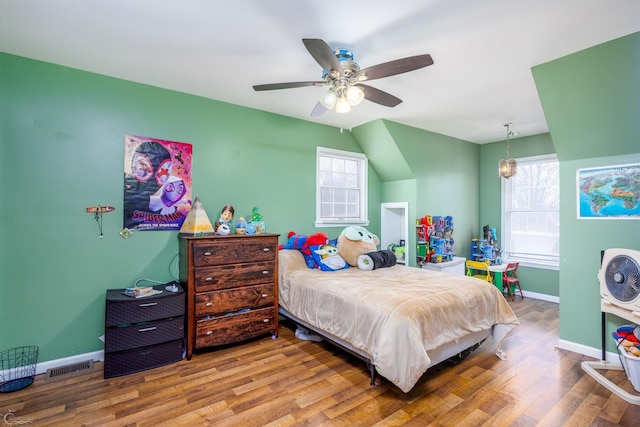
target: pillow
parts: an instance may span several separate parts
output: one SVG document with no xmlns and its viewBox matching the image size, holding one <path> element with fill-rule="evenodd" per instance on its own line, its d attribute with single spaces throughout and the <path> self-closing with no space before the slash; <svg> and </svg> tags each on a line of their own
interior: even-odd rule
<svg viewBox="0 0 640 427">
<path fill-rule="evenodd" d="M 324 271 L 334 271 L 350 267 L 345 260 L 338 254 L 338 250 L 336 246 L 328 244 L 323 244 L 321 245 L 312 245 L 310 248 L 313 259 L 319 268 Z"/>
</svg>

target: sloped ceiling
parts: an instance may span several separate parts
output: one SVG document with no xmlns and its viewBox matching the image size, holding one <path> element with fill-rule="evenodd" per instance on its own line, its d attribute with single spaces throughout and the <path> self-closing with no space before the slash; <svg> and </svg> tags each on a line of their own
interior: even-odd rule
<svg viewBox="0 0 640 427">
<path fill-rule="evenodd" d="M 521 137 L 549 131 L 531 73 L 531 67 L 640 30 L 640 0 L 547 0 L 525 1 L 499 0 L 413 0 L 390 3 L 382 0 L 305 2 L 297 0 L 245 0 L 227 3 L 204 0 L 1 0 L 0 5 L 0 51 L 289 116 L 349 130 L 381 118 L 476 143 L 504 140 L 504 123 L 511 121 Z M 370 82 L 405 101 L 393 109 L 366 101 L 347 114 L 328 113 L 319 118 L 310 118 L 310 112 L 325 89 L 313 87 L 255 93 L 251 86 L 258 84 L 321 79 L 321 70 L 302 44 L 301 38 L 321 38 L 334 48 L 350 48 L 362 68 L 415 54 L 430 53 L 436 63 L 427 68 Z"/>
</svg>

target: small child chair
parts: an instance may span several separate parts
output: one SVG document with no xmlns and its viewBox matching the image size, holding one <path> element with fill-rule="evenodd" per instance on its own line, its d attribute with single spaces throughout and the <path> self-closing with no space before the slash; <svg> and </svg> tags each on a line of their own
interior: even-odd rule
<svg viewBox="0 0 640 427">
<path fill-rule="evenodd" d="M 516 263 L 508 263 L 505 269 L 502 274 L 502 278 L 503 294 L 506 288 L 513 302 L 515 299 L 514 285 L 518 289 L 523 300 L 524 298 L 517 274 L 519 263 L 515 262 Z"/>
<path fill-rule="evenodd" d="M 493 279 L 489 270 L 489 264 L 488 260 L 485 262 L 467 260 L 465 264 L 466 264 L 466 275 L 469 276 L 475 277 L 493 284 Z"/>
</svg>

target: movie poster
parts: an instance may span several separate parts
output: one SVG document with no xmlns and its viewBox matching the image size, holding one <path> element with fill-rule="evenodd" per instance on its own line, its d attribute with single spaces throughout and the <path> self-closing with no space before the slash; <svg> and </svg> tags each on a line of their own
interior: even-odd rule
<svg viewBox="0 0 640 427">
<path fill-rule="evenodd" d="M 131 135 L 125 135 L 124 166 L 124 229 L 135 230 L 179 230 L 190 209 L 192 201 L 192 180 L 191 176 L 192 154 L 192 144 L 169 141 Z"/>
</svg>

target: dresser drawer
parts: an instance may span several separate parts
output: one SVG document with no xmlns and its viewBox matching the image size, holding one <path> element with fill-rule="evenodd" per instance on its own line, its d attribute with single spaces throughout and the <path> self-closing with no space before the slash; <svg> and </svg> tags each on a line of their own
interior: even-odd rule
<svg viewBox="0 0 640 427">
<path fill-rule="evenodd" d="M 183 292 L 173 294 L 166 292 L 155 296 L 136 298 L 122 296 L 123 299 L 107 299 L 106 304 L 106 308 L 105 327 L 113 326 L 125 324 L 130 324 L 172 317 L 182 316 L 185 312 L 185 297 Z"/>
<path fill-rule="evenodd" d="M 198 292 L 218 290 L 234 287 L 240 285 L 250 285 L 269 282 L 273 282 L 275 275 L 275 264 L 272 262 L 254 262 L 242 264 L 232 264 L 214 267 L 201 267 L 194 270 L 195 291 Z"/>
<path fill-rule="evenodd" d="M 199 348 L 234 343 L 242 340 L 255 337 L 268 332 L 277 333 L 277 324 L 276 311 L 274 307 L 252 310 L 248 312 L 208 319 L 198 320 L 196 326 L 195 348 Z"/>
<path fill-rule="evenodd" d="M 105 352 L 111 352 L 135 348 L 184 338 L 184 316 L 177 317 L 149 322 L 143 322 L 131 325 L 105 328 Z"/>
<path fill-rule="evenodd" d="M 253 239 L 249 237 L 247 238 L 238 238 L 223 240 L 210 240 L 199 242 L 194 242 L 193 247 L 193 262 L 195 267 L 266 261 L 274 262 L 277 251 L 277 238 L 269 239 Z"/>
<path fill-rule="evenodd" d="M 104 377 L 109 378 L 134 373 L 176 362 L 181 361 L 184 351 L 183 339 L 172 341 L 119 352 L 105 354 L 104 369 Z"/>
<path fill-rule="evenodd" d="M 195 313 L 196 317 L 202 317 L 215 314 L 223 314 L 249 308 L 263 307 L 270 304 L 272 308 L 276 299 L 274 293 L 275 288 L 274 283 L 260 285 L 248 286 L 225 290 L 199 293 L 195 295 Z"/>
</svg>

